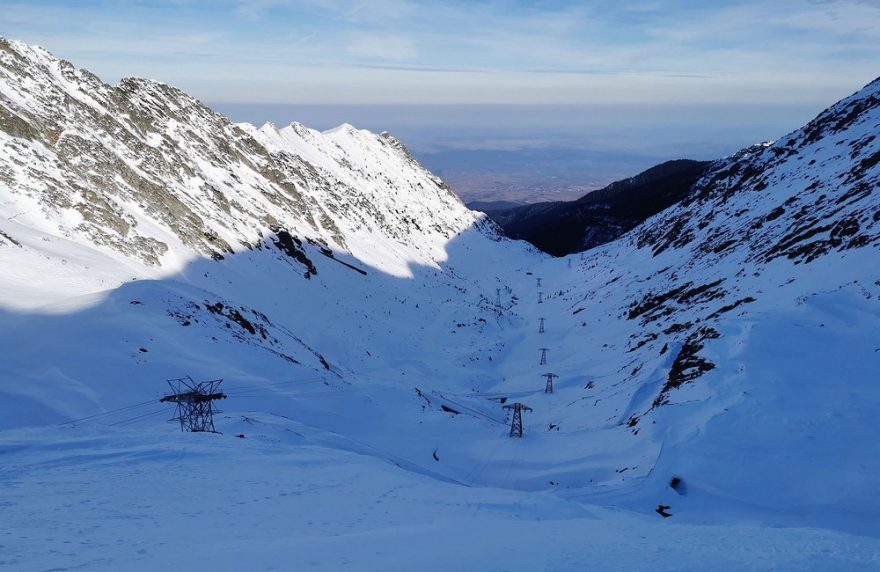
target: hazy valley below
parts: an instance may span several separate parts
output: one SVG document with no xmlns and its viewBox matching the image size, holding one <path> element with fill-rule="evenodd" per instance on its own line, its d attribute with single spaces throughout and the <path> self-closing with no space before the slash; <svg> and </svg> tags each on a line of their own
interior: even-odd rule
<svg viewBox="0 0 880 572">
<path fill-rule="evenodd" d="M 699 160 L 715 160 L 755 143 L 771 139 L 795 129 L 821 111 L 821 106 L 805 104 L 771 105 L 714 104 L 694 105 L 595 105 L 591 106 L 453 105 L 299 105 L 218 103 L 209 105 L 232 119 L 258 125 L 269 121 L 281 127 L 295 121 L 323 130 L 345 123 L 376 132 L 387 131 L 402 141 L 427 168 L 444 179 L 464 202 L 501 200 L 528 203 L 577 199 L 589 191 L 630 176 L 664 161 L 685 158 Z"/>
</svg>

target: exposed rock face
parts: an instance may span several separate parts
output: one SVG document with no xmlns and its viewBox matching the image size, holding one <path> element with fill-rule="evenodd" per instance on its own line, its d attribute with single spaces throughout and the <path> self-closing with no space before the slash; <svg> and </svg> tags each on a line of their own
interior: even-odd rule
<svg viewBox="0 0 880 572">
<path fill-rule="evenodd" d="M 701 352 L 721 336 L 716 327 L 740 316 L 801 302 L 817 293 L 850 287 L 868 292 L 880 282 L 844 259 L 848 250 L 870 258 L 880 243 L 880 79 L 825 111 L 804 127 L 775 142 L 756 145 L 711 164 L 684 199 L 640 225 L 620 241 L 596 249 L 587 259 L 596 277 L 589 279 L 586 300 L 613 306 L 619 303 L 618 287 L 627 291 L 622 316 L 643 326 L 630 335 L 629 352 L 655 351 L 660 355 L 676 347 L 668 380 L 652 406 L 666 404 L 671 390 L 691 382 L 715 367 Z M 632 374 L 634 380 L 645 374 L 639 367 Z"/>
<path fill-rule="evenodd" d="M 880 205 L 877 200 L 880 172 L 876 167 L 880 160 L 880 81 L 874 81 L 858 93 L 834 105 L 804 127 L 771 144 L 756 145 L 714 165 L 680 206 L 663 214 L 639 232 L 638 246 L 650 246 L 656 255 L 668 248 L 696 244 L 694 264 L 713 259 L 726 252 L 747 251 L 752 260 L 763 263 L 782 257 L 801 263 L 808 263 L 827 253 L 880 243 Z"/>
<path fill-rule="evenodd" d="M 376 135 L 347 126 L 323 134 L 296 124 L 281 130 L 234 124 L 181 91 L 158 82 L 124 78 L 117 87 L 104 84 L 99 78 L 36 47 L 0 39 L 0 184 L 9 187 L 12 199 L 0 207 L 4 215 L 106 247 L 150 265 L 162 265 L 172 249 L 178 257 L 189 251 L 218 258 L 258 242 L 270 227 L 283 226 L 294 234 L 339 250 L 369 257 L 370 250 L 394 242 L 401 258 L 430 263 L 441 254 L 436 245 L 474 225 L 492 235 L 494 229 L 465 208 L 441 181 L 422 168 L 399 142 L 388 134 Z"/>
</svg>

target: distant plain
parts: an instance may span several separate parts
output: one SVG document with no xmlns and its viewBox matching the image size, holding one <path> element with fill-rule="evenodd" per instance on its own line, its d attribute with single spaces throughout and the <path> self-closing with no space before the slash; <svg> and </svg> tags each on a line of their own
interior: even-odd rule
<svg viewBox="0 0 880 572">
<path fill-rule="evenodd" d="M 805 104 L 779 105 L 594 105 L 590 106 L 486 105 L 300 105 L 207 103 L 234 121 L 260 125 L 268 121 L 280 127 L 294 121 L 322 131 L 346 122 L 375 132 L 388 131 L 402 141 L 425 166 L 448 182 L 465 202 L 502 200 L 523 203 L 573 199 L 669 159 L 687 158 L 705 160 L 723 157 L 754 143 L 779 138 L 813 118 L 822 108 Z"/>
</svg>

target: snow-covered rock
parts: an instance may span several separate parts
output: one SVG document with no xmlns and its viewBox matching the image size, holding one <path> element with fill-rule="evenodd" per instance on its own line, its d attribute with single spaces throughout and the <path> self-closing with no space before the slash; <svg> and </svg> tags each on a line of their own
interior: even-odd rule
<svg viewBox="0 0 880 572">
<path fill-rule="evenodd" d="M 491 225 L 481 223 L 440 180 L 429 173 L 392 137 L 357 130 L 347 124 L 323 134 L 295 124 L 281 130 L 233 124 L 181 91 L 154 81 L 127 78 L 114 87 L 35 46 L 0 39 L 0 119 L 3 155 L 0 181 L 5 187 L 1 217 L 155 266 L 174 269 L 198 255 L 219 258 L 257 245 L 267 234 L 282 228 L 298 237 L 356 257 L 389 272 L 406 273 L 408 263 L 434 264 L 442 255 L 442 243 L 475 224 L 492 233 Z"/>
</svg>

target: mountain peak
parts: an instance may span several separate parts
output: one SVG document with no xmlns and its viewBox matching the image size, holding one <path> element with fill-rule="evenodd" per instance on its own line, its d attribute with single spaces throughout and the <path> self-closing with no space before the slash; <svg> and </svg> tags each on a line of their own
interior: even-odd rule
<svg viewBox="0 0 880 572">
<path fill-rule="evenodd" d="M 0 87 L 9 99 L 0 103 L 3 133 L 18 152 L 10 160 L 30 165 L 28 172 L 13 167 L 3 178 L 11 193 L 6 209 L 17 210 L 48 232 L 79 236 L 84 241 L 154 266 L 173 264 L 185 252 L 217 258 L 254 246 L 271 227 L 282 227 L 297 236 L 319 242 L 369 261 L 394 242 L 397 259 L 379 256 L 394 272 L 406 272 L 410 259 L 429 264 L 442 255 L 442 243 L 473 225 L 477 218 L 414 160 L 382 151 L 381 138 L 347 124 L 323 134 L 294 125 L 280 130 L 273 126 L 257 129 L 235 125 L 181 90 L 152 79 L 125 78 L 114 88 L 37 48 L 20 43 L 6 43 L 17 56 L 0 59 Z M 370 174 L 378 168 L 395 174 L 394 190 Z M 419 204 L 417 216 L 397 216 L 399 203 Z"/>
</svg>

